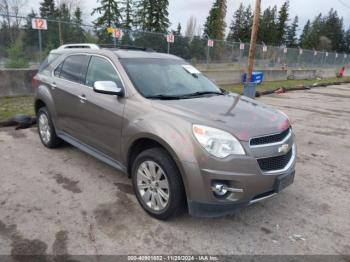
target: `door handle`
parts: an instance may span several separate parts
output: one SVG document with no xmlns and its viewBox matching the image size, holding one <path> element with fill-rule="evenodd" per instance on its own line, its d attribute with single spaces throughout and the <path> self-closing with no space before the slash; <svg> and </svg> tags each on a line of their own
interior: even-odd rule
<svg viewBox="0 0 350 262">
<path fill-rule="evenodd" d="M 56 87 L 57 89 L 57 86 L 55 82 L 51 83 L 51 88 L 53 91 Z"/>
<path fill-rule="evenodd" d="M 77 97 L 79 98 L 81 103 L 85 103 L 87 100 L 86 96 L 84 94 Z"/>
</svg>

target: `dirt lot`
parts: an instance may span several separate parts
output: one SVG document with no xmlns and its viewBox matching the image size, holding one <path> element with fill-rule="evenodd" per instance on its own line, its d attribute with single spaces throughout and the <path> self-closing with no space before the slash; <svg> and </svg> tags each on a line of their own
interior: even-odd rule
<svg viewBox="0 0 350 262">
<path fill-rule="evenodd" d="M 16 131 L 9 129 L 1 129 L 0 135 L 0 254 L 36 253 L 41 254 L 228 254 L 350 254 L 350 86 L 343 85 L 264 97 L 261 100 L 286 112 L 292 120 L 299 148 L 296 182 L 279 195 L 266 201 L 246 208 L 230 216 L 216 219 L 199 219 L 185 215 L 169 222 L 160 222 L 147 216 L 139 206 L 132 192 L 130 182 L 126 177 L 103 163 L 68 145 L 60 149 L 51 151 L 46 149 L 41 145 L 35 129 Z"/>
</svg>

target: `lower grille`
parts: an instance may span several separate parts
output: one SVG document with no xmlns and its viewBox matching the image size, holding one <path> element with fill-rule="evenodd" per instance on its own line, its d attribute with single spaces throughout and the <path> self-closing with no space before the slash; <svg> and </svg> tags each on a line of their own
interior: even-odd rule
<svg viewBox="0 0 350 262">
<path fill-rule="evenodd" d="M 284 155 L 273 157 L 268 158 L 260 159 L 257 160 L 261 170 L 266 172 L 271 171 L 280 170 L 286 167 L 289 162 L 290 161 L 293 154 L 293 149 L 292 149 L 285 155 Z"/>
</svg>

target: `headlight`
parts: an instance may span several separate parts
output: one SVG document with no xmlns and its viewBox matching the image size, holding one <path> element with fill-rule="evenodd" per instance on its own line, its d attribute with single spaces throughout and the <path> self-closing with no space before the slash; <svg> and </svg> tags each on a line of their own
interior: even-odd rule
<svg viewBox="0 0 350 262">
<path fill-rule="evenodd" d="M 218 129 L 205 126 L 197 125 L 193 125 L 193 133 L 197 140 L 203 147 L 207 151 L 214 156 L 220 158 L 224 158 L 230 155 L 236 154 L 237 155 L 245 155 L 245 151 L 239 141 L 233 136 L 227 132 Z"/>
</svg>

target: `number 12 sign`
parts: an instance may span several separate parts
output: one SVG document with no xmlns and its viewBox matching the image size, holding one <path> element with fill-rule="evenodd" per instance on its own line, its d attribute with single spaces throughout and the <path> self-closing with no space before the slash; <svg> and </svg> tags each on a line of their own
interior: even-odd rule
<svg viewBox="0 0 350 262">
<path fill-rule="evenodd" d="M 36 19 L 32 19 L 32 27 L 33 29 L 42 30 L 47 30 L 47 20 L 39 18 L 34 18 Z"/>
</svg>

